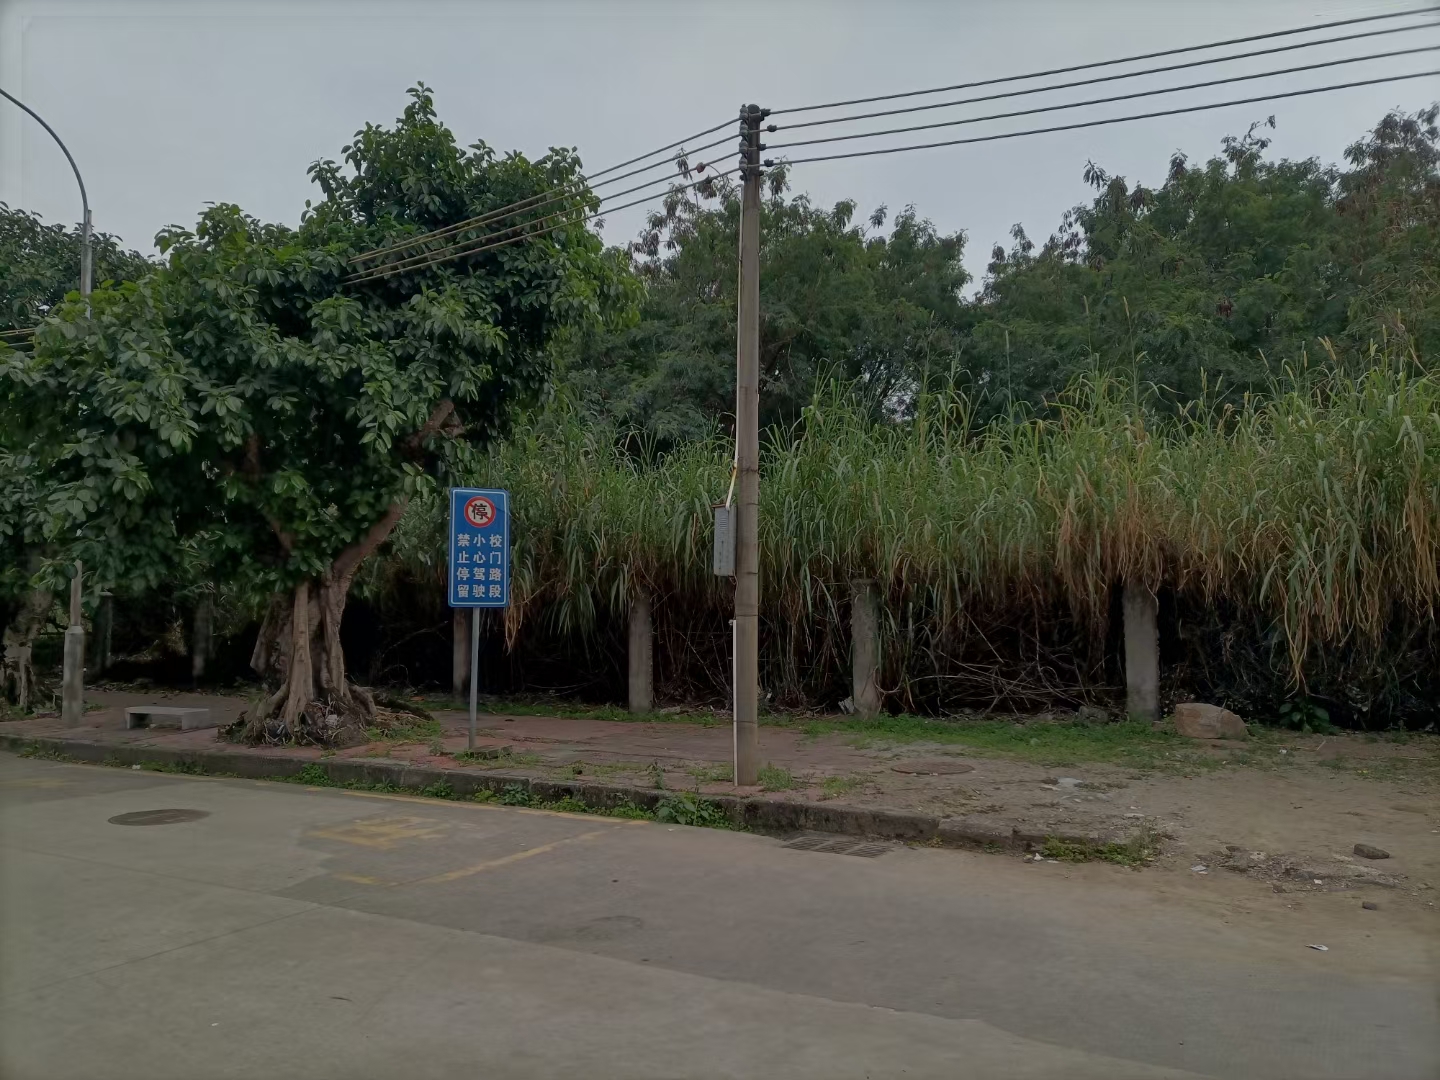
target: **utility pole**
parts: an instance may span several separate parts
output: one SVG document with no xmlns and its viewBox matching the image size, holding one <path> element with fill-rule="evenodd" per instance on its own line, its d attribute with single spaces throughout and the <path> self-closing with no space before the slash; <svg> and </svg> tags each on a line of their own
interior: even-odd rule
<svg viewBox="0 0 1440 1080">
<path fill-rule="evenodd" d="M 758 784 L 758 638 L 759 598 L 758 507 L 759 495 L 759 222 L 761 170 L 761 122 L 768 112 L 751 103 L 740 110 L 740 161 L 743 186 L 739 234 L 739 281 L 737 334 L 736 459 L 737 476 L 734 647 L 734 779 L 738 787 Z"/>
</svg>

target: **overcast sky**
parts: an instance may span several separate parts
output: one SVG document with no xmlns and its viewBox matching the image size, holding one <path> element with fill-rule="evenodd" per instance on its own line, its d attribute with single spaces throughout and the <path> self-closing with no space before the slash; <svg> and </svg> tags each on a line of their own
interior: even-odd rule
<svg viewBox="0 0 1440 1080">
<path fill-rule="evenodd" d="M 389 123 L 405 105 L 405 88 L 421 79 L 435 90 L 440 115 L 460 139 L 538 155 L 554 144 L 578 147 L 588 169 L 599 169 L 731 117 L 743 100 L 775 108 L 983 79 L 1423 5 L 1423 0 L 880 0 L 872 2 L 619 0 L 494 2 L 325 0 L 0 0 L 0 85 L 41 113 L 68 144 L 86 180 L 96 226 L 147 252 L 158 228 L 192 223 L 205 202 L 229 201 L 264 219 L 295 223 L 312 188 L 305 168 L 318 157 L 332 157 L 364 121 Z M 990 248 L 1020 221 L 1037 240 L 1049 234 L 1065 209 L 1087 196 L 1080 175 L 1088 158 L 1134 182 L 1159 183 L 1173 150 L 1201 159 L 1217 151 L 1222 137 L 1274 113 L 1273 154 L 1333 161 L 1390 107 L 1418 108 L 1440 97 L 1440 80 L 1432 78 L 1108 127 L 796 168 L 793 185 L 823 203 L 854 197 L 862 211 L 913 204 L 944 231 L 966 230 L 971 273 L 982 273 Z M 63 156 L 37 124 L 0 99 L 0 199 L 59 221 L 79 219 L 77 191 Z M 1255 95 L 1267 88 L 1294 88 L 1440 68 L 1440 54 L 1431 53 L 1033 118 L 986 123 L 889 141 L 926 141 Z M 1440 43 L 1440 30 L 1429 29 L 1167 76 L 1167 85 L 1330 58 Z M 914 123 L 1122 92 L 1127 82 L 876 123 Z M 610 217 L 606 240 L 623 243 L 638 230 L 643 208 Z"/>
</svg>

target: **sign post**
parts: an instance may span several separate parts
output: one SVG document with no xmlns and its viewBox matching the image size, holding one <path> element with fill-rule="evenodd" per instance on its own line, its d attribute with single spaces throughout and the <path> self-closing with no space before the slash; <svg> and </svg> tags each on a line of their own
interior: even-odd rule
<svg viewBox="0 0 1440 1080">
<path fill-rule="evenodd" d="M 469 723 L 467 749 L 474 751 L 478 697 L 479 615 L 481 608 L 506 608 L 510 601 L 510 520 L 508 491 L 495 489 L 451 488 L 450 493 L 450 524 L 448 546 L 448 598 L 451 608 L 473 608 L 471 634 Z"/>
</svg>

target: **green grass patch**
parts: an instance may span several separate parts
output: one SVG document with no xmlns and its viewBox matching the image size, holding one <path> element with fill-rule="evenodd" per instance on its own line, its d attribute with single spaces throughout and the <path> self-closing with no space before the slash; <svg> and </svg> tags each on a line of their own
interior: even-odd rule
<svg viewBox="0 0 1440 1080">
<path fill-rule="evenodd" d="M 722 806 L 715 802 L 690 793 L 678 793 L 663 800 L 657 805 L 654 816 L 656 821 L 691 826 L 724 829 L 736 829 L 735 824 Z"/>
<path fill-rule="evenodd" d="M 18 753 L 18 757 L 40 760 L 67 761 L 75 761 L 71 756 L 57 749 L 37 744 L 26 744 Z"/>
<path fill-rule="evenodd" d="M 1154 729 L 1149 722 L 1128 720 L 1099 725 L 1064 722 L 1027 723 L 1001 720 L 942 719 L 902 715 L 854 720 L 811 720 L 804 725 L 805 733 L 814 736 L 839 733 L 856 748 L 922 742 L 963 746 L 977 755 L 1009 757 L 1045 765 L 1059 766 L 1091 762 L 1108 762 L 1144 768 L 1197 768 L 1218 767 L 1222 761 L 1172 731 Z"/>
<path fill-rule="evenodd" d="M 798 786 L 795 776 L 788 768 L 768 763 L 757 771 L 761 790 L 771 792 L 790 790 Z"/>
<path fill-rule="evenodd" d="M 709 763 L 688 767 L 687 772 L 699 783 L 730 782 L 734 779 L 733 765 L 722 763 Z"/>
<path fill-rule="evenodd" d="M 854 774 L 846 776 L 829 776 L 824 779 L 821 786 L 821 799 L 831 799 L 855 791 L 866 783 L 868 778 Z"/>
<path fill-rule="evenodd" d="M 367 736 L 371 741 L 396 743 L 407 742 L 432 742 L 443 738 L 442 726 L 438 720 L 405 714 L 396 714 L 405 717 L 392 724 L 367 727 Z"/>
<path fill-rule="evenodd" d="M 1103 861 L 1132 868 L 1143 866 L 1153 860 L 1160 850 L 1158 840 L 1151 832 L 1140 830 L 1126 841 L 1097 844 L 1087 844 L 1064 841 L 1054 837 L 1048 838 L 1039 852 L 1047 858 L 1074 863 L 1093 861 Z"/>
</svg>

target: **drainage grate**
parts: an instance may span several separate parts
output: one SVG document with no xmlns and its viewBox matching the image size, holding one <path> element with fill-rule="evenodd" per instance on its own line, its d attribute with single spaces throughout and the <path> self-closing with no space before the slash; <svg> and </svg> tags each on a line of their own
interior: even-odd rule
<svg viewBox="0 0 1440 1080">
<path fill-rule="evenodd" d="M 890 849 L 888 845 L 849 838 L 821 835 L 803 835 L 784 844 L 785 848 L 797 850 L 849 855 L 868 858 L 873 858 L 884 854 Z"/>
<path fill-rule="evenodd" d="M 131 826 L 145 826 L 173 824 L 194 821 L 210 815 L 208 811 L 189 809 L 171 808 L 124 813 L 107 819 L 111 824 Z"/>
</svg>

